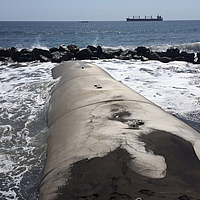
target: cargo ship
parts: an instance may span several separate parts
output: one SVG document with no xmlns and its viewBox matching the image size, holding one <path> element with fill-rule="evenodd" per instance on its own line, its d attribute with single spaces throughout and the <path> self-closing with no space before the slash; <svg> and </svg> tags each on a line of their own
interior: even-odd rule
<svg viewBox="0 0 200 200">
<path fill-rule="evenodd" d="M 128 18 L 130 17 L 126 18 L 126 21 L 163 21 L 163 17 L 160 15 L 159 15 L 155 18 L 154 18 L 151 16 L 146 16 L 143 18 L 142 18 L 139 16 L 133 16 L 133 18 Z"/>
</svg>

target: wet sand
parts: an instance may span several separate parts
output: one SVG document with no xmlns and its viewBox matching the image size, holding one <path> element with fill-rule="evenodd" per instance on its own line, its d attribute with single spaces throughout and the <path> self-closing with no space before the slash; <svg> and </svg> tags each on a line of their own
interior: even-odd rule
<svg viewBox="0 0 200 200">
<path fill-rule="evenodd" d="M 75 163 L 71 168 L 71 177 L 65 186 L 59 189 L 59 195 L 57 200 L 62 200 L 66 199 L 73 200 L 90 199 L 88 200 L 97 199 L 107 200 L 118 199 L 122 200 L 131 199 L 136 199 L 138 198 L 151 200 L 162 199 L 196 199 L 194 200 L 200 199 L 200 162 L 197 157 L 191 144 L 183 139 L 177 136 L 167 132 L 157 130 L 147 135 L 140 136 L 140 140 L 146 143 L 146 150 L 152 150 L 155 154 L 164 156 L 167 164 L 167 174 L 165 178 L 159 179 L 154 179 L 142 176 L 129 169 L 128 164 L 131 159 L 130 155 L 124 149 L 118 148 L 114 151 L 101 158 L 96 158 L 89 160 L 85 159 Z"/>
</svg>

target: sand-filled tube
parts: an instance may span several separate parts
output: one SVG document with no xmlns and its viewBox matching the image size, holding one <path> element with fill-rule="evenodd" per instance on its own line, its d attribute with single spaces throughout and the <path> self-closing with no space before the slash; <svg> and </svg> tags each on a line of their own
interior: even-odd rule
<svg viewBox="0 0 200 200">
<path fill-rule="evenodd" d="M 54 68 L 52 72 L 54 78 L 61 77 L 59 82 L 53 91 L 50 99 L 48 113 L 48 125 L 49 129 L 47 145 L 47 156 L 42 180 L 40 186 L 40 200 L 71 199 L 135 199 L 139 198 L 158 199 L 167 198 L 169 199 L 178 198 L 185 195 L 198 199 L 200 192 L 200 134 L 184 123 L 161 109 L 156 105 L 121 83 L 115 80 L 103 70 L 91 63 L 76 61 L 70 61 L 62 64 Z"/>
</svg>

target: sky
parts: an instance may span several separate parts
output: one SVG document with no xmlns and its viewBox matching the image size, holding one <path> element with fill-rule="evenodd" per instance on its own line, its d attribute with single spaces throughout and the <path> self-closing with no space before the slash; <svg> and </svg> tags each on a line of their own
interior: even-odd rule
<svg viewBox="0 0 200 200">
<path fill-rule="evenodd" d="M 1 9 L 0 12 L 0 21 L 80 21 L 84 20 L 91 21 L 124 21 L 128 17 L 132 17 L 133 15 L 142 17 L 147 16 L 151 16 L 155 17 L 159 14 L 163 16 L 165 20 L 200 20 L 200 0 L 133 0 L 0 0 Z"/>
</svg>

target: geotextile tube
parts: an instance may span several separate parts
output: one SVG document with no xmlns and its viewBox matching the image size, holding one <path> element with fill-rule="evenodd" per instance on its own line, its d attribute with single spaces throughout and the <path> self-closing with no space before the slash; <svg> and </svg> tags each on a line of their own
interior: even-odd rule
<svg viewBox="0 0 200 200">
<path fill-rule="evenodd" d="M 49 128 L 47 146 L 47 156 L 44 169 L 43 176 L 40 186 L 40 200 L 56 200 L 64 199 L 68 200 L 85 199 L 100 199 L 104 200 L 119 199 L 179 199 L 187 197 L 189 198 L 198 199 L 200 192 L 200 134 L 189 126 L 163 110 L 159 107 L 121 83 L 112 78 L 108 73 L 91 63 L 80 61 L 71 61 L 59 65 L 52 70 L 53 78 L 60 78 L 59 82 L 52 92 L 48 110 L 48 126 Z"/>
</svg>

